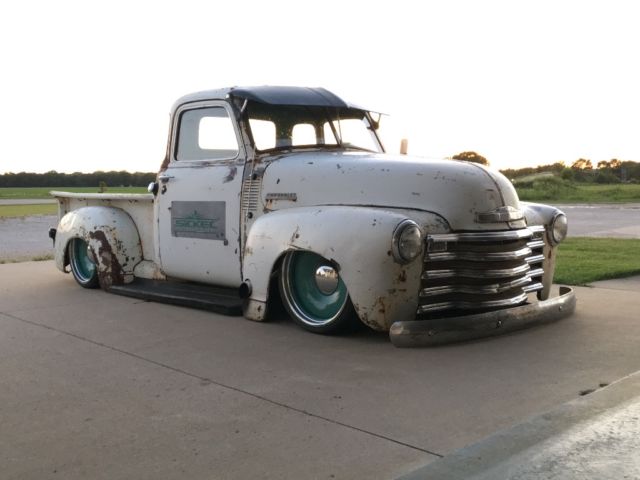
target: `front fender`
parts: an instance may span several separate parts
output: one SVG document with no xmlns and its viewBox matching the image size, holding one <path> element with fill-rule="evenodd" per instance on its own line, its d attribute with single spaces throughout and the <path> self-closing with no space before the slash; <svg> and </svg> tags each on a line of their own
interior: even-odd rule
<svg viewBox="0 0 640 480">
<path fill-rule="evenodd" d="M 400 265 L 394 261 L 391 250 L 392 235 L 398 224 L 406 218 L 413 218 L 423 229 L 423 233 L 448 231 L 448 226 L 442 218 L 426 212 L 372 208 L 368 207 L 324 206 L 293 208 L 272 212 L 257 219 L 248 234 L 243 261 L 243 276 L 252 286 L 252 292 L 245 308 L 245 317 L 255 320 L 264 319 L 271 273 L 278 258 L 288 250 L 304 250 L 314 252 L 335 263 L 347 288 L 352 302 L 361 321 L 375 330 L 386 331 L 394 321 L 413 319 L 416 311 L 422 265 L 419 258 L 407 265 Z"/>
<path fill-rule="evenodd" d="M 74 238 L 81 238 L 90 246 L 96 258 L 100 283 L 103 288 L 107 288 L 113 284 L 130 283 L 133 279 L 133 269 L 143 258 L 141 243 L 137 228 L 130 216 L 124 210 L 112 207 L 94 206 L 87 206 L 70 212 L 63 216 L 58 225 L 55 240 L 55 262 L 58 269 L 66 272 L 66 267 L 69 262 L 67 251 L 69 241 Z"/>
</svg>

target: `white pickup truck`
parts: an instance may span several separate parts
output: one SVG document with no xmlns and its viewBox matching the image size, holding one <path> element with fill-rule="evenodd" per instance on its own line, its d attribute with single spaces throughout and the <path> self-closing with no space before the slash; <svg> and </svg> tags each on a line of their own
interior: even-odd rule
<svg viewBox="0 0 640 480">
<path fill-rule="evenodd" d="M 208 90 L 183 97 L 173 105 L 166 157 L 148 195 L 52 193 L 59 201 L 59 225 L 49 233 L 54 240 L 56 266 L 64 272 L 70 270 L 81 287 L 100 287 L 116 293 L 245 316 L 256 321 L 266 320 L 269 307 L 278 295 L 294 322 L 315 333 L 333 333 L 346 330 L 361 322 L 375 330 L 389 331 L 392 342 L 399 346 L 430 345 L 497 334 L 565 317 L 575 309 L 575 295 L 563 286 L 558 296 L 551 295 L 557 245 L 567 236 L 566 216 L 554 207 L 520 202 L 512 184 L 498 172 L 473 163 L 446 160 L 436 161 L 386 154 L 378 134 L 380 115 L 348 103 L 323 88 L 265 87 Z"/>
</svg>

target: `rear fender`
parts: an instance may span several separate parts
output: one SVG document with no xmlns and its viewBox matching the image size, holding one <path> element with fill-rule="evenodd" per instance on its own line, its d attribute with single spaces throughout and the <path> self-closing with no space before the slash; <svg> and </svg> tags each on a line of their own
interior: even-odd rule
<svg viewBox="0 0 640 480">
<path fill-rule="evenodd" d="M 384 209 L 364 207 L 323 206 L 294 208 L 272 212 L 257 219 L 248 234 L 243 261 L 243 277 L 252 287 L 251 294 L 245 306 L 245 317 L 254 320 L 264 320 L 269 290 L 269 281 L 277 260 L 288 251 L 295 250 L 311 251 L 331 261 L 338 270 L 348 290 L 352 302 L 361 321 L 375 330 L 387 331 L 392 323 L 401 319 L 413 319 L 416 311 L 422 266 L 420 258 L 407 265 L 400 265 L 394 261 L 391 250 L 393 232 L 399 223 L 406 218 L 412 218 L 427 232 L 440 233 L 449 230 L 446 222 L 436 215 L 424 212 Z"/>
<path fill-rule="evenodd" d="M 55 240 L 55 260 L 57 268 L 66 272 L 66 267 L 69 263 L 68 253 L 68 245 L 72 238 L 81 238 L 89 245 L 97 262 L 100 284 L 104 289 L 114 284 L 130 283 L 133 279 L 133 269 L 143 258 L 143 254 L 140 239 L 137 228 L 130 216 L 124 210 L 112 207 L 94 206 L 88 206 L 70 212 L 63 216 L 58 225 Z"/>
</svg>

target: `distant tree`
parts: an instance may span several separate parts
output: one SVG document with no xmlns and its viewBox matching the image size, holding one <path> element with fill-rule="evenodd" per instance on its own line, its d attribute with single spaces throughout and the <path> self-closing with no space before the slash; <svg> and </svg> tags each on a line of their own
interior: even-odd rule
<svg viewBox="0 0 640 480">
<path fill-rule="evenodd" d="M 620 183 L 620 178 L 616 175 L 610 171 L 601 171 L 596 174 L 595 181 L 597 183 L 603 184 Z"/>
<path fill-rule="evenodd" d="M 571 169 L 578 170 L 592 170 L 593 166 L 591 160 L 581 158 L 577 160 L 571 165 Z"/>
<path fill-rule="evenodd" d="M 564 168 L 561 173 L 561 177 L 562 179 L 570 181 L 574 179 L 574 171 L 570 168 Z"/>
<path fill-rule="evenodd" d="M 106 172 L 101 171 L 90 173 L 75 172 L 70 174 L 53 171 L 43 173 L 35 173 L 25 172 L 0 174 L 0 187 L 52 187 L 56 188 L 69 187 L 93 187 L 103 182 L 107 185 L 118 186 L 145 186 L 155 179 L 155 173 L 149 172 Z"/>
<path fill-rule="evenodd" d="M 597 163 L 597 169 L 605 169 L 609 168 L 609 162 L 605 160 L 602 160 Z"/>
<path fill-rule="evenodd" d="M 477 163 L 488 166 L 490 162 L 486 158 L 479 154 L 473 151 L 466 151 L 457 154 L 452 157 L 452 159 L 466 161 L 470 162 Z"/>
</svg>

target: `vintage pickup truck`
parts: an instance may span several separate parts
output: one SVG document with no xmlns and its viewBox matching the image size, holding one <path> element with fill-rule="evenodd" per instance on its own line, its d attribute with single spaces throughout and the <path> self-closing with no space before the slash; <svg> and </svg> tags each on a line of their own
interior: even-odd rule
<svg viewBox="0 0 640 480">
<path fill-rule="evenodd" d="M 567 218 L 560 210 L 549 206 L 520 202 L 512 184 L 501 174 L 478 164 L 448 160 L 436 161 L 386 154 L 378 134 L 381 115 L 350 104 L 323 88 L 261 87 L 208 90 L 180 98 L 173 106 L 166 155 L 155 182 L 149 186 L 149 194 L 84 194 L 52 192 L 59 202 L 59 225 L 49 232 L 54 241 L 56 267 L 66 272 L 68 267 L 79 285 L 89 288 L 99 287 L 120 294 L 202 308 L 262 321 L 278 294 L 289 315 L 302 327 L 315 333 L 333 333 L 346 330 L 361 322 L 375 330 L 389 331 L 392 342 L 399 346 L 430 345 L 497 334 L 562 318 L 575 310 L 573 291 L 561 286 L 559 295 L 551 296 L 557 245 L 567 236 Z"/>
</svg>

